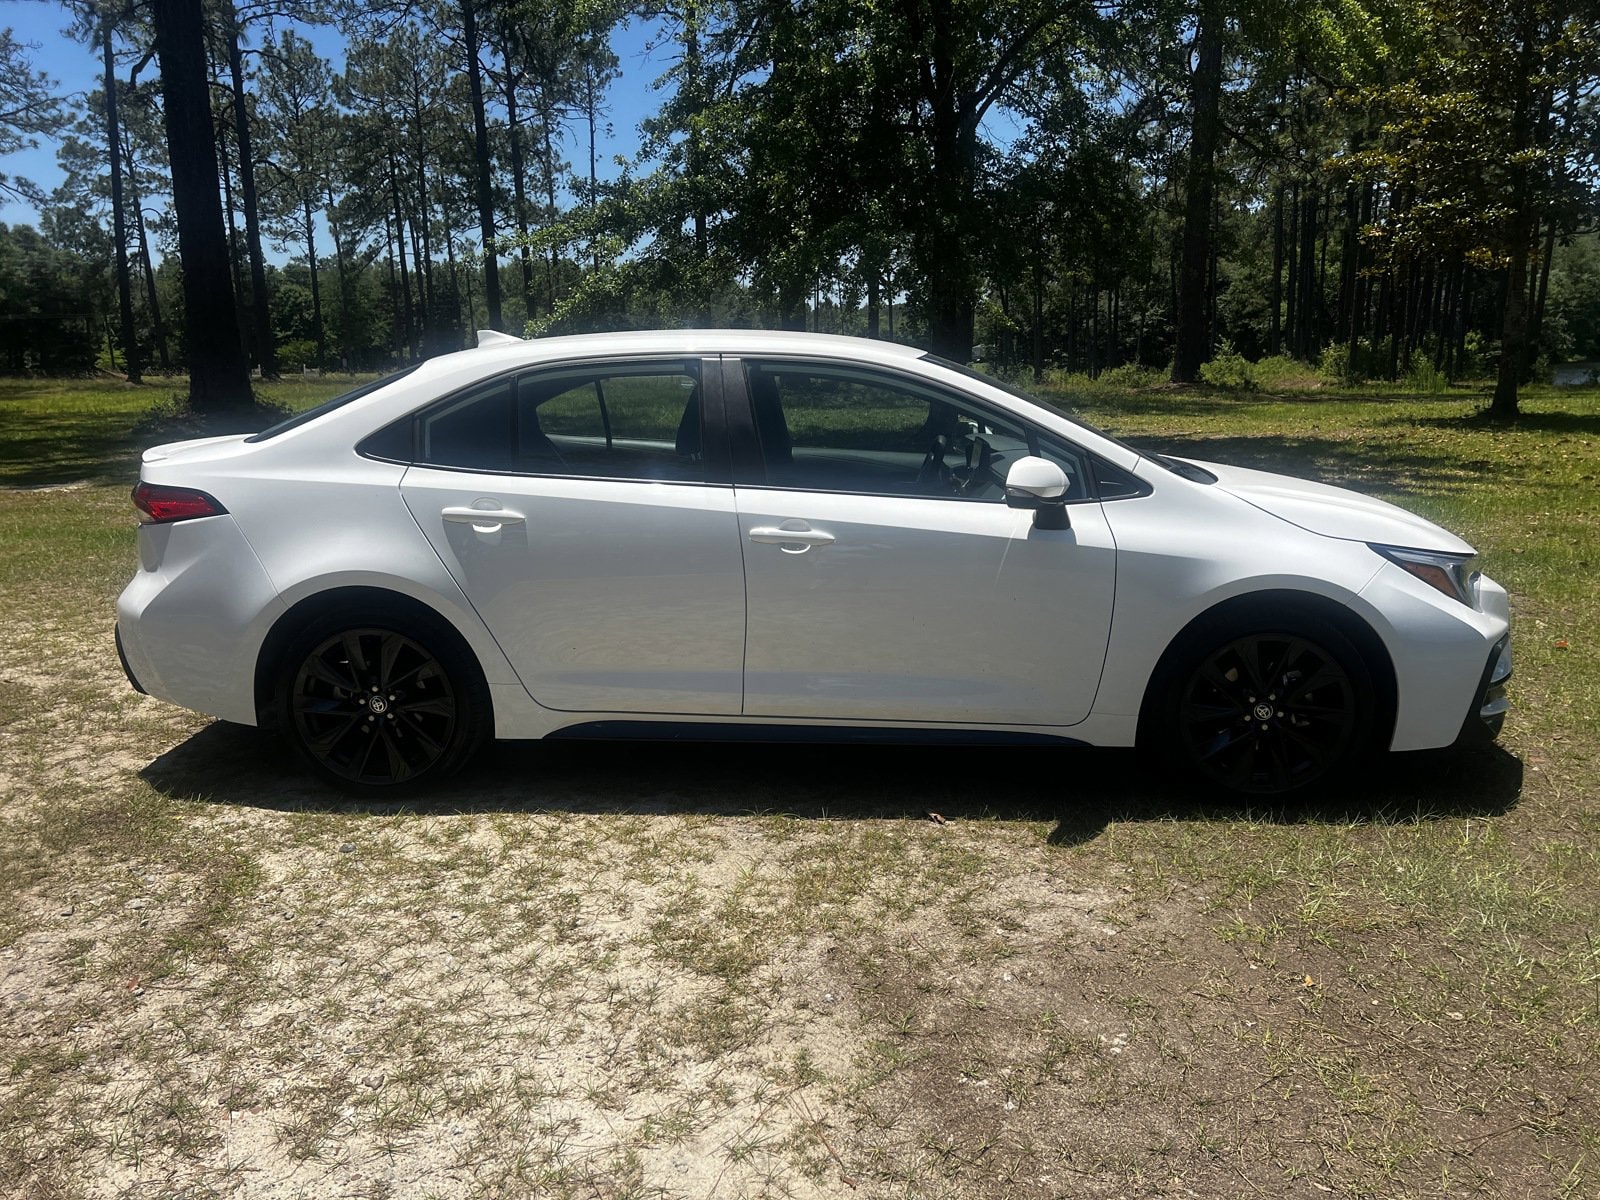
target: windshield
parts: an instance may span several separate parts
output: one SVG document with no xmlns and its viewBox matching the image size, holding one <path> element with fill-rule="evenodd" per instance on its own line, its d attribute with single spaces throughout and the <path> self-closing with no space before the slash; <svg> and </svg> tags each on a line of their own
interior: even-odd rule
<svg viewBox="0 0 1600 1200">
<path fill-rule="evenodd" d="M 422 364 L 417 364 L 390 375 L 365 384 L 276 424 L 246 439 L 247 442 L 261 442 L 316 419 L 338 408 L 372 393 L 413 373 Z"/>
<path fill-rule="evenodd" d="M 922 359 L 1003 391 L 1013 396 L 1043 408 L 1084 430 L 1170 471 L 1180 474 L 1173 463 L 1124 441 L 1087 422 L 1056 404 L 993 375 L 987 374 L 932 354 L 925 354 Z"/>
</svg>

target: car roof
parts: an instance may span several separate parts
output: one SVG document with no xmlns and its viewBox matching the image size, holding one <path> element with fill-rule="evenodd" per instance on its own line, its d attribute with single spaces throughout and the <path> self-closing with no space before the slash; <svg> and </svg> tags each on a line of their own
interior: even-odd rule
<svg viewBox="0 0 1600 1200">
<path fill-rule="evenodd" d="M 497 367 L 597 354 L 630 354 L 786 353 L 843 357 L 866 361 L 903 361 L 921 357 L 925 352 L 917 347 L 873 339 L 830 334 L 750 329 L 669 329 L 663 330 L 622 331 L 512 340 L 506 335 L 496 335 L 477 348 L 444 355 L 432 361 L 453 366 L 480 365 Z"/>
</svg>

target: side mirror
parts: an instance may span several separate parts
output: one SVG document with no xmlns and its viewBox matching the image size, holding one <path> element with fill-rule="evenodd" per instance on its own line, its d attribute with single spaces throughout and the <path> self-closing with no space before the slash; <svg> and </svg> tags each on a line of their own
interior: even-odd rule
<svg viewBox="0 0 1600 1200">
<path fill-rule="evenodd" d="M 1034 510 L 1034 526 L 1043 529 L 1066 529 L 1071 527 L 1064 498 L 1069 487 L 1069 479 L 1060 466 L 1043 458 L 1030 456 L 1019 459 L 1008 470 L 1005 485 L 1005 497 L 1008 507 Z"/>
</svg>

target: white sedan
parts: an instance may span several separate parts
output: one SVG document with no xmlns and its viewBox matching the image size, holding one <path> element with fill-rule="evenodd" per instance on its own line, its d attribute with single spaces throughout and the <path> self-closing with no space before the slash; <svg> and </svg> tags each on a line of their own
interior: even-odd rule
<svg viewBox="0 0 1600 1200">
<path fill-rule="evenodd" d="M 1283 476 L 1144 454 L 990 378 L 900 345 L 834 336 L 682 330 L 523 341 L 488 333 L 477 349 L 437 358 L 256 434 L 174 443 L 146 451 L 137 488 L 140 567 L 118 602 L 118 647 L 136 689 L 229 721 L 278 727 L 316 772 L 355 790 L 420 784 L 458 768 L 485 738 L 609 737 L 1029 741 L 1147 748 L 1203 784 L 1239 793 L 1282 794 L 1305 788 L 1375 751 L 1438 747 L 1500 729 L 1510 668 L 1507 593 L 1474 569 L 1474 549 L 1438 526 L 1380 500 Z"/>
</svg>

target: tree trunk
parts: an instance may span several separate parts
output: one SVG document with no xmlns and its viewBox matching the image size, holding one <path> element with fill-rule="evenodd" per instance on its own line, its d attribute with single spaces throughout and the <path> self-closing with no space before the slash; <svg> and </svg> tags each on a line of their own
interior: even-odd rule
<svg viewBox="0 0 1600 1200">
<path fill-rule="evenodd" d="M 239 334 L 242 347 L 248 360 L 252 355 L 252 331 L 247 316 L 246 298 L 240 268 L 239 243 L 227 148 L 220 126 L 216 142 L 219 158 L 219 174 L 228 246 L 228 261 L 239 321 Z"/>
<path fill-rule="evenodd" d="M 115 257 L 120 326 L 127 380 L 134 385 L 141 382 L 140 357 L 132 307 L 131 283 L 127 253 L 127 241 L 121 156 L 121 137 L 118 114 L 118 83 L 115 73 L 112 25 L 107 16 L 101 23 L 106 121 L 114 231 Z"/>
<path fill-rule="evenodd" d="M 1536 361 L 1541 342 L 1552 262 L 1556 239 L 1556 225 L 1553 213 L 1546 235 L 1536 281 L 1533 288 L 1533 303 L 1528 338 L 1527 360 L 1530 366 Z"/>
<path fill-rule="evenodd" d="M 395 239 L 398 253 L 400 280 L 400 293 L 404 326 L 404 342 L 408 356 L 412 359 L 417 358 L 416 325 L 412 302 L 405 244 L 406 234 L 394 160 L 391 152 L 389 156 L 389 178 L 394 217 Z"/>
<path fill-rule="evenodd" d="M 689 124 L 687 139 L 687 169 L 696 255 L 703 262 L 708 255 L 708 221 L 704 200 L 704 158 L 699 119 L 705 108 L 705 93 L 700 36 L 700 18 L 699 0 L 686 0 L 683 19 L 684 33 L 683 77 L 685 87 L 690 89 L 689 102 L 686 107 Z M 549 136 L 547 119 L 546 126 L 547 143 Z M 703 317 L 709 318 L 709 311 L 704 311 Z"/>
<path fill-rule="evenodd" d="M 597 155 L 596 150 L 596 131 L 599 100 L 593 62 L 585 64 L 585 109 L 588 131 L 589 189 L 587 203 L 591 209 L 598 203 Z M 591 238 L 591 266 L 598 272 L 599 266 L 598 241 Z"/>
<path fill-rule="evenodd" d="M 335 250 L 336 276 L 339 305 L 339 318 L 337 324 L 339 339 L 339 358 L 341 366 L 348 371 L 349 365 L 350 320 L 351 302 L 348 284 L 346 256 L 338 222 L 335 218 L 335 205 L 331 185 L 326 185 L 327 219 Z"/>
<path fill-rule="evenodd" d="M 553 225 L 557 217 L 557 207 L 553 142 L 551 131 L 554 115 L 547 102 L 541 104 L 541 114 L 543 125 L 543 145 L 547 210 L 547 223 Z M 557 255 L 556 248 L 553 243 L 549 246 L 547 258 L 547 288 L 550 311 L 554 312 L 556 301 L 556 267 Z"/>
<path fill-rule="evenodd" d="M 153 338 L 161 370 L 170 374 L 172 367 L 168 346 L 168 339 L 149 249 L 141 196 L 138 190 L 136 176 L 132 168 L 134 162 L 130 145 L 124 145 L 125 158 L 129 165 L 126 182 L 129 193 L 129 205 L 134 217 L 134 228 L 138 243 L 141 269 L 145 284 L 148 305 L 151 316 Z"/>
<path fill-rule="evenodd" d="M 1195 383 L 1199 378 L 1199 366 L 1209 358 L 1207 275 L 1211 252 L 1211 224 L 1215 185 L 1214 162 L 1219 138 L 1223 48 L 1223 16 L 1214 2 L 1201 4 L 1196 34 L 1196 64 L 1191 81 L 1191 136 L 1186 176 L 1185 206 L 1176 326 L 1176 342 L 1172 380 L 1177 383 Z"/>
<path fill-rule="evenodd" d="M 313 316 L 313 333 L 316 349 L 316 362 L 318 369 L 322 369 L 326 360 L 326 342 L 323 318 L 317 259 L 315 249 L 313 211 L 309 195 L 302 198 L 303 230 L 306 242 Z"/>
<path fill-rule="evenodd" d="M 404 344 L 401 335 L 398 307 L 395 303 L 399 287 L 395 261 L 395 240 L 393 228 L 393 218 L 386 212 L 384 217 L 386 262 L 392 311 L 390 326 L 391 354 L 394 360 L 399 360 Z"/>
<path fill-rule="evenodd" d="M 1308 187 L 1304 200 L 1300 223 L 1300 247 L 1298 255 L 1299 279 L 1298 320 L 1295 331 L 1295 355 L 1302 361 L 1311 361 L 1319 339 L 1317 324 L 1317 229 L 1320 204 L 1315 190 Z"/>
<path fill-rule="evenodd" d="M 1037 247 L 1032 264 L 1033 283 L 1032 328 L 1032 367 L 1033 379 L 1036 384 L 1042 382 L 1044 367 L 1043 340 L 1043 247 Z"/>
<path fill-rule="evenodd" d="M 190 378 L 189 405 L 198 411 L 209 412 L 252 403 L 248 365 L 239 342 L 236 312 L 227 266 L 227 251 L 218 186 L 218 170 L 213 119 L 209 103 L 204 18 L 200 0 L 153 0 L 152 11 L 156 48 L 160 66 L 185 306 L 185 336 Z"/>
<path fill-rule="evenodd" d="M 1525 5 L 1522 20 L 1516 102 L 1512 125 L 1512 150 L 1524 157 L 1514 164 L 1511 206 L 1506 228 L 1510 261 L 1507 293 L 1503 316 L 1500 363 L 1491 408 L 1493 415 L 1504 420 L 1519 415 L 1518 389 L 1526 366 L 1528 322 L 1528 263 L 1535 224 L 1532 171 L 1525 152 L 1533 148 L 1535 119 L 1532 85 L 1536 61 L 1537 11 L 1535 5 Z"/>
<path fill-rule="evenodd" d="M 504 89 L 504 98 L 507 120 L 513 195 L 514 216 L 519 237 L 518 255 L 520 264 L 520 281 L 525 319 L 532 319 L 535 314 L 533 299 L 531 253 L 528 241 L 529 231 L 526 178 L 527 165 L 523 139 L 523 130 L 517 103 L 517 78 L 508 61 Z M 511 38 L 508 32 L 504 39 L 508 46 Z"/>
<path fill-rule="evenodd" d="M 1269 332 L 1268 349 L 1270 355 L 1277 356 L 1281 350 L 1282 275 L 1284 255 L 1284 224 L 1283 217 L 1284 187 L 1280 182 L 1274 190 L 1273 221 L 1273 263 L 1269 302 Z"/>
<path fill-rule="evenodd" d="M 479 41 L 474 0 L 461 0 L 461 7 L 471 102 L 473 110 L 475 147 L 475 185 L 483 246 L 484 278 L 489 327 L 498 330 L 503 327 L 501 294 L 498 270 L 491 182 L 491 171 L 481 66 L 479 60 Z"/>
<path fill-rule="evenodd" d="M 805 331 L 807 323 L 806 300 L 806 284 L 797 278 L 791 278 L 780 282 L 778 291 L 779 325 L 783 330 Z"/>
<path fill-rule="evenodd" d="M 277 378 L 278 370 L 272 328 L 259 214 L 259 198 L 255 180 L 253 153 L 236 16 L 230 23 L 228 47 L 236 142 L 239 153 L 240 198 L 245 218 L 246 243 L 249 257 L 251 286 L 251 321 L 255 336 L 257 363 L 264 378 Z"/>
</svg>

